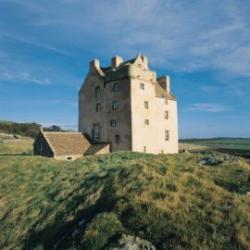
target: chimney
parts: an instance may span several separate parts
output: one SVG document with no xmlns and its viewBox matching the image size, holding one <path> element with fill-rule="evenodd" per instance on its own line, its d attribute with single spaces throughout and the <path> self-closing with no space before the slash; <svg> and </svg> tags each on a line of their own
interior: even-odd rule
<svg viewBox="0 0 250 250">
<path fill-rule="evenodd" d="M 91 61 L 90 64 L 90 69 L 96 68 L 97 69 L 101 68 L 100 67 L 100 61 L 97 59 L 95 59 Z"/>
<path fill-rule="evenodd" d="M 111 64 L 112 68 L 116 68 L 117 67 L 123 62 L 123 58 L 119 56 L 116 56 L 112 58 Z"/>
<path fill-rule="evenodd" d="M 163 77 L 159 77 L 157 80 L 160 86 L 165 90 L 166 90 L 166 92 L 170 93 L 170 78 L 169 76 L 165 76 Z"/>
<path fill-rule="evenodd" d="M 141 57 L 146 67 L 147 69 L 148 67 L 148 57 L 144 55 L 141 56 Z"/>
</svg>

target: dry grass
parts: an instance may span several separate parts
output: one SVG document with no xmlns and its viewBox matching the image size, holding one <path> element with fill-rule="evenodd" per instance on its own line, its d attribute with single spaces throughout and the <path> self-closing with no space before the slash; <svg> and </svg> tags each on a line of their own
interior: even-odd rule
<svg viewBox="0 0 250 250">
<path fill-rule="evenodd" d="M 250 198 L 247 194 L 250 190 L 250 164 L 245 160 L 237 157 L 233 157 L 216 166 L 199 166 L 197 162 L 204 156 L 200 154 L 156 155 L 123 152 L 100 156 L 90 156 L 74 162 L 57 161 L 40 157 L 26 156 L 0 156 L 0 249 L 46 249 L 50 248 L 63 249 L 102 249 L 109 246 L 116 235 L 125 232 L 149 240 L 159 249 L 248 249 L 250 242 L 249 235 L 250 217 L 249 212 Z"/>
</svg>

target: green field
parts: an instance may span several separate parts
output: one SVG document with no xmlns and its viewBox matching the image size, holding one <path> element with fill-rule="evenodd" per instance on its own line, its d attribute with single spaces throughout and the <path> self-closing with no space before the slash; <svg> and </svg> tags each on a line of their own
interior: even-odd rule
<svg viewBox="0 0 250 250">
<path fill-rule="evenodd" d="M 189 144 L 194 145 L 206 146 L 210 148 L 218 148 L 229 149 L 246 150 L 250 150 L 250 138 L 213 138 L 209 139 L 188 139 L 180 140 L 181 143 L 185 143 Z"/>
<path fill-rule="evenodd" d="M 28 155 L 32 154 L 33 149 L 32 148 L 33 143 L 33 139 L 29 138 L 30 137 L 16 136 L 14 137 L 12 134 L 0 133 L 0 156 L 3 155 Z"/>
<path fill-rule="evenodd" d="M 249 232 L 250 220 L 249 208 L 250 204 L 250 196 L 246 194 L 250 189 L 250 165 L 246 160 L 233 156 L 215 166 L 199 166 L 198 161 L 205 156 L 201 154 L 182 154 L 171 156 L 122 152 L 101 156 L 89 156 L 84 159 L 75 161 L 58 161 L 42 157 L 28 156 L 0 156 L 0 249 L 112 249 L 118 236 L 124 233 L 145 239 L 155 245 L 157 249 L 247 249 L 250 244 Z M 224 157 L 219 153 L 217 157 Z"/>
</svg>

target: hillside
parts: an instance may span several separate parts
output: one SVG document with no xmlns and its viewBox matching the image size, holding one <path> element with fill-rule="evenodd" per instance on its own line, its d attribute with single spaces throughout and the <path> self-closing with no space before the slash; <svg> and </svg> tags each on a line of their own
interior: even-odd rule
<svg viewBox="0 0 250 250">
<path fill-rule="evenodd" d="M 250 189 L 250 164 L 246 159 L 216 153 L 213 157 L 220 159 L 215 165 L 203 165 L 199 164 L 206 155 L 200 154 L 181 154 L 173 156 L 122 152 L 101 156 L 91 156 L 81 160 L 73 161 L 56 161 L 52 159 L 30 156 L 0 156 L 0 249 L 52 249 L 114 249 L 122 234 L 136 236 L 150 242 L 158 249 L 247 249 L 250 244 L 249 232 L 250 220 L 249 208 L 250 204 L 250 196 L 246 194 Z"/>
</svg>

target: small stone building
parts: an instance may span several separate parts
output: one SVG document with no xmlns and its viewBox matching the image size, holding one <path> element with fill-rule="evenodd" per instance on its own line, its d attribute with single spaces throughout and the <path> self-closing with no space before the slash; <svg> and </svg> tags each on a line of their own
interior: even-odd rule
<svg viewBox="0 0 250 250">
<path fill-rule="evenodd" d="M 109 153 L 109 144 L 100 144 L 92 145 L 88 140 L 82 133 L 78 132 L 46 132 L 41 130 L 35 140 L 34 145 L 34 155 L 38 155 L 55 158 L 55 159 L 70 160 L 74 160 L 82 157 L 89 154 L 100 154 Z"/>
</svg>

